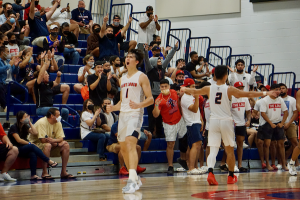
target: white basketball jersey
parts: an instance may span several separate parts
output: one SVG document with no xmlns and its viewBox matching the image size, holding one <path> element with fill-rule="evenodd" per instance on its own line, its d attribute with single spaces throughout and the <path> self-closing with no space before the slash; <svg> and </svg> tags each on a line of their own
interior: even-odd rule
<svg viewBox="0 0 300 200">
<path fill-rule="evenodd" d="M 121 107 L 120 111 L 123 112 L 143 112 L 143 108 L 137 109 L 131 109 L 129 105 L 130 101 L 130 100 L 134 102 L 139 103 L 144 101 L 145 97 L 143 90 L 140 84 L 139 83 L 139 78 L 142 73 L 142 72 L 139 71 L 132 76 L 133 77 L 128 78 L 127 75 L 122 77 L 121 80 L 121 90 L 122 94 L 121 98 L 122 102 L 121 103 Z"/>
<path fill-rule="evenodd" d="M 208 130 L 209 130 L 209 120 L 211 111 L 210 110 L 210 104 L 209 100 L 207 100 L 204 107 L 204 111 L 205 115 L 206 123 L 205 129 Z"/>
<path fill-rule="evenodd" d="M 226 84 L 222 85 L 216 85 L 216 84 L 210 86 L 210 95 L 209 99 L 211 114 L 211 119 L 232 119 L 231 109 L 231 105 L 230 101 L 228 97 L 227 90 L 228 92 L 228 87 Z"/>
</svg>

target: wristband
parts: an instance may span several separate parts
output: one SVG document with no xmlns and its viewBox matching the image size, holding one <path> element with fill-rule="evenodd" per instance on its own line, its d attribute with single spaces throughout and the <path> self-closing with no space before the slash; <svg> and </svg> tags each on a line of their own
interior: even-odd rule
<svg viewBox="0 0 300 200">
<path fill-rule="evenodd" d="M 266 96 L 267 94 L 266 90 L 265 92 L 264 90 L 263 95 Z"/>
<path fill-rule="evenodd" d="M 158 106 L 160 105 L 155 104 L 155 106 L 159 107 Z"/>
</svg>

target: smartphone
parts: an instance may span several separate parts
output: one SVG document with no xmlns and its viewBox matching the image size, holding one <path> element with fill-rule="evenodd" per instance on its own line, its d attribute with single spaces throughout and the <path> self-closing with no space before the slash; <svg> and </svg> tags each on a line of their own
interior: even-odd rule
<svg viewBox="0 0 300 200">
<path fill-rule="evenodd" d="M 45 138 L 48 138 L 47 134 L 46 136 L 45 134 Z"/>
<path fill-rule="evenodd" d="M 205 57 L 204 60 L 203 60 L 205 64 L 207 61 L 207 59 Z"/>
</svg>

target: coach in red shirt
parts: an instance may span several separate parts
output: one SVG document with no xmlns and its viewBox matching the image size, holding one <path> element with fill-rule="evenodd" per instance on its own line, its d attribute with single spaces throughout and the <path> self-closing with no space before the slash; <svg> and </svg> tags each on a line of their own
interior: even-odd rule
<svg viewBox="0 0 300 200">
<path fill-rule="evenodd" d="M 0 181 L 4 181 L 2 180 L 9 181 L 16 181 L 16 179 L 11 178 L 9 174 L 7 173 L 10 167 L 12 166 L 16 159 L 18 155 L 18 148 L 12 145 L 12 144 L 8 138 L 3 128 L 1 122 L 0 125 L 0 161 L 5 161 L 0 176 Z"/>
<path fill-rule="evenodd" d="M 164 131 L 167 144 L 167 150 L 166 150 L 169 168 L 168 169 L 168 173 L 174 173 L 173 164 L 174 146 L 178 135 L 179 139 L 183 138 L 186 134 L 187 130 L 186 125 L 182 116 L 180 112 L 180 101 L 176 91 L 170 88 L 169 81 L 166 79 L 162 79 L 160 82 L 160 86 L 161 94 L 157 98 L 155 102 L 155 107 L 153 111 L 153 116 L 156 118 L 161 114 L 163 122 Z M 181 152 L 185 153 L 187 150 L 180 149 Z"/>
</svg>

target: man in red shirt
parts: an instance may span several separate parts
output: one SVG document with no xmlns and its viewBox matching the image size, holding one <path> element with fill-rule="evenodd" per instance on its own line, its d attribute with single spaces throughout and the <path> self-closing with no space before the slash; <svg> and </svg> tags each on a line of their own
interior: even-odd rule
<svg viewBox="0 0 300 200">
<path fill-rule="evenodd" d="M 3 128 L 1 122 L 0 124 L 0 161 L 5 161 L 0 176 L 0 181 L 16 181 L 16 179 L 11 178 L 9 174 L 7 173 L 10 167 L 12 166 L 16 159 L 18 155 L 18 148 L 12 145 L 12 144 L 8 138 Z"/>
<path fill-rule="evenodd" d="M 168 173 L 174 173 L 173 164 L 174 146 L 178 134 L 179 139 L 183 138 L 186 134 L 187 130 L 184 120 L 181 115 L 180 110 L 180 102 L 176 91 L 170 88 L 169 81 L 166 79 L 162 79 L 160 82 L 160 86 L 161 94 L 157 98 L 155 102 L 155 107 L 153 111 L 153 116 L 156 118 L 161 114 L 163 122 L 164 131 L 167 144 L 167 150 L 166 150 L 169 168 L 168 169 Z"/>
</svg>

